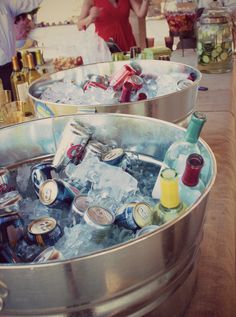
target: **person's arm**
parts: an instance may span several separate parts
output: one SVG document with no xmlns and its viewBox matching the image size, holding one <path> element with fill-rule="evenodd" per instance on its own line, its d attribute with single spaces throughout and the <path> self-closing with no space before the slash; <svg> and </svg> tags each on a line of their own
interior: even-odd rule
<svg viewBox="0 0 236 317">
<path fill-rule="evenodd" d="M 83 4 L 81 8 L 81 13 L 78 19 L 77 26 L 79 30 L 86 28 L 95 21 L 98 15 L 100 10 L 96 7 L 95 8 L 93 0 L 84 0 Z"/>
<path fill-rule="evenodd" d="M 146 17 L 149 5 L 150 0 L 141 0 L 143 1 L 135 0 L 130 0 L 130 3 L 132 8 L 137 16 L 137 17 L 142 18 Z"/>
<path fill-rule="evenodd" d="M 10 9 L 12 16 L 16 17 L 17 16 L 23 13 L 26 13 L 31 11 L 40 6 L 40 5 L 43 0 L 9 0 L 8 5 Z"/>
</svg>

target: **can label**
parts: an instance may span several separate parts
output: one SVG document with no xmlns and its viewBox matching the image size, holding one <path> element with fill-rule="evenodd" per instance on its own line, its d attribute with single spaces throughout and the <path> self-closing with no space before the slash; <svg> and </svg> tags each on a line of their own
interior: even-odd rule
<svg viewBox="0 0 236 317">
<path fill-rule="evenodd" d="M 137 204 L 138 203 L 130 203 L 125 205 L 124 205 L 118 209 L 116 216 L 116 221 L 118 225 L 131 230 L 136 230 L 140 228 L 135 221 L 133 217 L 133 213 L 134 209 Z"/>
</svg>

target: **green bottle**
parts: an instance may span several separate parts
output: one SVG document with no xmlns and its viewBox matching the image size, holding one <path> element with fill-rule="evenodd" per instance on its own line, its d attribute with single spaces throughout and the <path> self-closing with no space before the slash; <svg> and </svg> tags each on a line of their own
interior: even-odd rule
<svg viewBox="0 0 236 317">
<path fill-rule="evenodd" d="M 167 166 L 176 170 L 179 175 L 183 175 L 185 167 L 187 157 L 193 153 L 202 154 L 198 144 L 198 139 L 204 124 L 206 121 L 206 115 L 201 112 L 195 111 L 192 116 L 184 137 L 184 139 L 173 142 L 167 151 L 164 158 L 164 162 Z"/>
</svg>

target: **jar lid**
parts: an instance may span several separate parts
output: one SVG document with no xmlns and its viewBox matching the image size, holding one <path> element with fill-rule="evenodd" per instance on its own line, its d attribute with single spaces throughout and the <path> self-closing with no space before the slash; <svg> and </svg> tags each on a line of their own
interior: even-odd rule
<svg viewBox="0 0 236 317">
<path fill-rule="evenodd" d="M 200 21 L 201 21 L 202 24 L 223 24 L 228 23 L 229 20 L 227 12 L 224 10 L 207 10 L 202 16 Z"/>
</svg>

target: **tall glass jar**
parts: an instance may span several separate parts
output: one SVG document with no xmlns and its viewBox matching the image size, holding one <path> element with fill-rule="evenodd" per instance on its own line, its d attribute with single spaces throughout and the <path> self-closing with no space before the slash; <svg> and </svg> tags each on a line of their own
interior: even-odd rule
<svg viewBox="0 0 236 317">
<path fill-rule="evenodd" d="M 194 33 L 194 28 L 196 20 L 197 6 L 197 2 L 194 0 L 167 0 L 165 1 L 164 10 L 164 14 L 168 24 L 170 36 L 178 36 L 191 37 Z"/>
<path fill-rule="evenodd" d="M 231 71 L 232 67 L 232 34 L 231 25 L 228 13 L 225 10 L 215 9 L 211 10 L 207 10 L 202 14 L 199 25 L 197 35 L 197 46 L 198 64 L 198 68 L 201 72 L 210 73 L 222 73 Z"/>
</svg>

